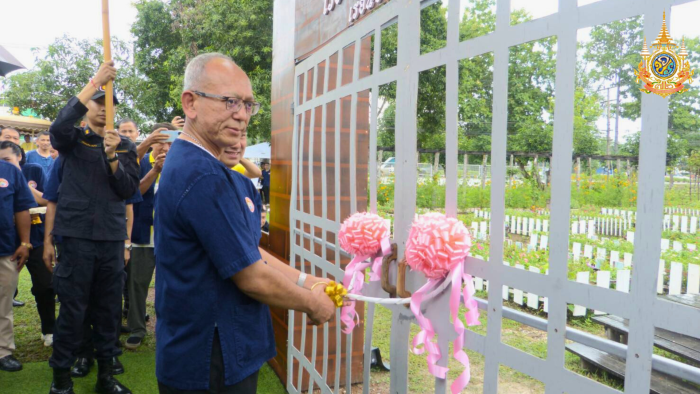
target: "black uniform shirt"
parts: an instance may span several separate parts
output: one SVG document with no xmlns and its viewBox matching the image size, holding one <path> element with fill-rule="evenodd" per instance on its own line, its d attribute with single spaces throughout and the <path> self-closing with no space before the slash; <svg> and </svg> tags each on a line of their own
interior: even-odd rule
<svg viewBox="0 0 700 394">
<path fill-rule="evenodd" d="M 52 234 L 57 235 L 101 241 L 118 241 L 127 239 L 126 224 L 125 201 L 135 193 L 139 184 L 139 168 L 135 146 L 129 139 L 122 137 L 117 149 L 119 164 L 116 172 L 112 173 L 104 151 L 103 138 L 88 128 L 75 127 L 76 122 L 86 114 L 87 108 L 74 96 L 59 113 L 49 130 L 51 135 L 51 145 L 61 153 L 63 164 L 63 179 L 59 187 L 59 195 L 54 229 Z"/>
</svg>

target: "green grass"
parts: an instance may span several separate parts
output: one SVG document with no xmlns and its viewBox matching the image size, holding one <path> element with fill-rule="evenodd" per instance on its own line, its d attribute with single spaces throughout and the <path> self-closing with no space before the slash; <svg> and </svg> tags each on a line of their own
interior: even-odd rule
<svg viewBox="0 0 700 394">
<path fill-rule="evenodd" d="M 52 378 L 52 371 L 48 365 L 48 360 L 51 354 L 51 348 L 44 347 L 40 337 L 40 322 L 36 309 L 36 305 L 31 292 L 31 279 L 26 269 L 21 272 L 19 280 L 19 294 L 18 298 L 27 304 L 23 307 L 14 309 L 14 327 L 16 350 L 14 354 L 23 364 L 23 370 L 15 373 L 0 372 L 0 393 L 7 394 L 31 394 L 48 392 Z M 126 373 L 117 377 L 125 385 L 137 393 L 157 393 L 157 381 L 155 375 L 155 340 L 152 333 L 145 338 L 142 346 L 135 351 L 125 350 L 120 359 L 125 368 Z M 269 394 L 287 393 L 278 378 L 269 366 L 265 364 L 260 372 L 258 383 L 258 393 Z M 76 393 L 92 393 L 96 378 L 96 366 L 89 376 L 81 379 L 74 379 Z M 153 303 L 149 301 L 147 305 L 147 311 L 151 316 L 155 316 Z"/>
</svg>

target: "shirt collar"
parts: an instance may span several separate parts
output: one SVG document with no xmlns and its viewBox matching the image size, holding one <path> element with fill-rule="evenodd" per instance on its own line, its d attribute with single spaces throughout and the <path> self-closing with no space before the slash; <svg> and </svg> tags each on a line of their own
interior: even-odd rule
<svg viewBox="0 0 700 394">
<path fill-rule="evenodd" d="M 193 145 L 198 148 L 206 152 L 218 162 L 218 158 L 217 158 L 209 151 L 202 146 L 191 141 L 183 139 L 180 140 L 182 140 Z"/>
</svg>

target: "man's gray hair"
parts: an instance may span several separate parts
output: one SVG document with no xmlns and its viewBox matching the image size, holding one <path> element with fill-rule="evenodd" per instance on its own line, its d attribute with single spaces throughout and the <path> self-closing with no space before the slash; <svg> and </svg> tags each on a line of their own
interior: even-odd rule
<svg viewBox="0 0 700 394">
<path fill-rule="evenodd" d="M 186 68 L 185 73 L 183 90 L 192 90 L 201 89 L 202 82 L 204 75 L 204 70 L 209 61 L 216 59 L 224 59 L 230 61 L 235 64 L 235 62 L 228 56 L 221 53 L 214 52 L 210 53 L 206 53 L 199 55 L 192 59 L 191 59 Z"/>
</svg>

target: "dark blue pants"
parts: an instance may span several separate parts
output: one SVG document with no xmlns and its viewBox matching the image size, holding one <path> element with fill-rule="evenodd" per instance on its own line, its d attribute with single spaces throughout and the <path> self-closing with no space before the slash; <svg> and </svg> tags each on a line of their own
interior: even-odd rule
<svg viewBox="0 0 700 394">
<path fill-rule="evenodd" d="M 75 361 L 77 352 L 83 340 L 84 329 L 87 317 L 93 328 L 92 336 L 97 360 L 105 360 L 120 355 L 122 351 L 115 345 L 118 337 L 121 311 L 121 298 L 124 281 L 124 241 L 95 241 L 83 239 L 63 237 L 63 253 L 54 270 L 54 288 L 59 297 L 61 304 L 54 333 L 53 353 L 48 364 L 53 368 L 70 368 Z"/>
</svg>

